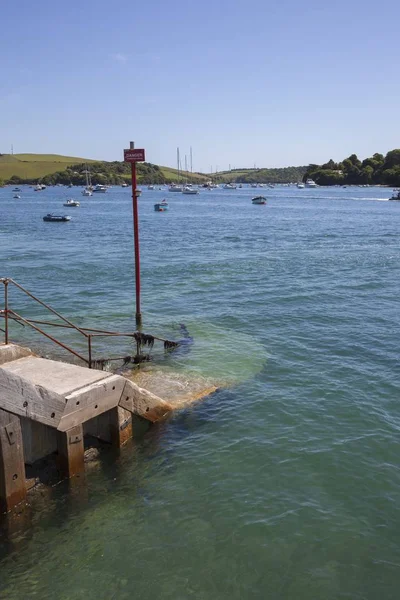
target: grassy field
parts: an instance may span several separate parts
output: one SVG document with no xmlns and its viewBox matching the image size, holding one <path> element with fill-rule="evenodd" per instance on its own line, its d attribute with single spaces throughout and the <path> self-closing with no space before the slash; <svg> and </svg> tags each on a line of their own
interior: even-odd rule
<svg viewBox="0 0 400 600">
<path fill-rule="evenodd" d="M 196 173 L 190 174 L 180 173 L 180 179 L 183 183 L 187 179 L 189 183 L 191 180 L 204 182 L 208 181 L 209 177 L 208 176 Z M 177 170 L 169 167 L 160 166 L 160 169 L 166 178 L 170 181 L 178 181 L 179 179 Z"/>
<path fill-rule="evenodd" d="M 24 179 L 38 179 L 46 175 L 65 170 L 70 165 L 81 163 L 91 163 L 97 161 L 75 157 L 70 157 L 58 155 L 24 154 L 4 154 L 0 156 L 0 179 L 6 180 L 10 178 L 14 175 L 18 176 Z"/>
</svg>

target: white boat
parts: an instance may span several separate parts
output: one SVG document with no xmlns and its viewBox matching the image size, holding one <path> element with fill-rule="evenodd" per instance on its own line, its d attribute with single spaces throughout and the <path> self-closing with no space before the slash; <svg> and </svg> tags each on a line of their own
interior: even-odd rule
<svg viewBox="0 0 400 600">
<path fill-rule="evenodd" d="M 100 184 L 98 184 L 94 187 L 93 192 L 94 193 L 106 193 L 108 188 L 107 187 L 107 186 Z"/>
<path fill-rule="evenodd" d="M 128 184 L 125 182 L 121 184 L 121 187 L 125 188 L 128 187 Z"/>
<path fill-rule="evenodd" d="M 297 188 L 299 189 L 303 189 L 305 188 L 305 184 L 301 182 L 297 183 Z"/>
<path fill-rule="evenodd" d="M 79 207 L 80 205 L 80 203 L 79 202 L 72 199 L 68 199 L 66 203 L 62 204 L 65 206 L 70 207 Z"/>
<path fill-rule="evenodd" d="M 194 188 L 190 185 L 188 185 L 183 188 L 182 193 L 188 195 L 195 195 L 199 194 L 199 190 L 195 188 Z"/>
<path fill-rule="evenodd" d="M 259 205 L 265 205 L 267 201 L 267 199 L 263 196 L 259 196 L 252 198 L 252 204 Z"/>
<path fill-rule="evenodd" d="M 397 194 L 395 189 L 393 195 L 391 198 L 388 199 L 391 201 L 400 201 L 400 191 L 397 191 Z"/>
<path fill-rule="evenodd" d="M 228 183 L 223 186 L 223 189 L 228 189 L 233 190 L 237 189 L 237 186 L 235 184 L 231 183 Z"/>
<path fill-rule="evenodd" d="M 181 185 L 173 184 L 169 186 L 169 192 L 183 192 L 183 187 Z"/>
<path fill-rule="evenodd" d="M 305 187 L 308 188 L 316 188 L 317 186 L 316 182 L 315 181 L 311 179 L 307 179 L 305 183 Z"/>
<path fill-rule="evenodd" d="M 91 182 L 90 170 L 89 170 L 87 166 L 86 167 L 85 171 L 86 181 L 86 185 L 85 189 L 81 192 L 83 196 L 89 197 L 92 196 L 93 191 L 92 193 L 93 188 Z"/>
<path fill-rule="evenodd" d="M 46 188 L 45 187 L 45 186 L 40 185 L 42 184 L 37 184 L 34 189 L 34 191 L 41 191 Z"/>
<path fill-rule="evenodd" d="M 258 187 L 257 183 L 252 183 L 251 186 L 253 188 L 257 188 Z"/>
<path fill-rule="evenodd" d="M 154 190 L 155 188 L 155 186 L 153 185 L 148 185 L 147 189 L 150 190 Z"/>
</svg>

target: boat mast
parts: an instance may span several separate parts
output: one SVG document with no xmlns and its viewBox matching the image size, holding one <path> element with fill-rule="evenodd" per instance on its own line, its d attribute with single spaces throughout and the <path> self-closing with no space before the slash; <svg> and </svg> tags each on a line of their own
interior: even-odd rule
<svg viewBox="0 0 400 600">
<path fill-rule="evenodd" d="M 193 174 L 193 169 L 192 152 L 192 147 L 190 147 L 190 166 L 191 174 Z"/>
<path fill-rule="evenodd" d="M 178 185 L 180 182 L 180 158 L 179 147 L 177 147 L 177 162 L 178 180 Z"/>
</svg>

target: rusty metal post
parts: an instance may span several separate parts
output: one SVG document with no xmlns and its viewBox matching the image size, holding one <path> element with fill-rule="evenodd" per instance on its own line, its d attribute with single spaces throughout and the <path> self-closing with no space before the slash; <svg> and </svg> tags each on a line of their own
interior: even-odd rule
<svg viewBox="0 0 400 600">
<path fill-rule="evenodd" d="M 141 327 L 142 321 L 140 295 L 141 291 L 140 278 L 140 259 L 139 236 L 138 213 L 137 179 L 136 174 L 136 162 L 131 162 L 132 189 L 133 219 L 134 239 L 135 265 L 136 304 L 136 325 Z M 130 142 L 130 149 L 134 150 L 134 142 Z"/>
<path fill-rule="evenodd" d="M 92 367 L 92 335 L 89 334 L 88 337 L 88 366 L 90 370 Z"/>
<path fill-rule="evenodd" d="M 8 308 L 8 280 L 4 280 L 4 299 L 5 319 L 5 344 L 9 344 L 9 335 Z"/>
</svg>

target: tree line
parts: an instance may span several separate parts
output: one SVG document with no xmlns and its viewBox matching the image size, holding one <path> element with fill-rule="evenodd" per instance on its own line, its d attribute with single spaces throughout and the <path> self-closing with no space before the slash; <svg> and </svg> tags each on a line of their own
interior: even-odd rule
<svg viewBox="0 0 400 600">
<path fill-rule="evenodd" d="M 303 178 L 303 182 L 308 178 L 313 179 L 318 185 L 377 185 L 400 186 L 400 149 L 395 149 L 388 152 L 385 156 L 379 153 L 375 153 L 372 157 L 367 158 L 362 161 L 358 158 L 356 154 L 352 154 L 341 162 L 336 162 L 331 159 L 327 163 L 320 165 L 310 164 Z"/>
</svg>

